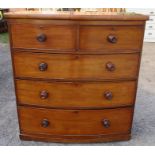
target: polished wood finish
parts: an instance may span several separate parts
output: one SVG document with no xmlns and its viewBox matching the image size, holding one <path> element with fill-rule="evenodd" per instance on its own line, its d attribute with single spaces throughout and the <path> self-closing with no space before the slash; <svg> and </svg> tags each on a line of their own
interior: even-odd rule
<svg viewBox="0 0 155 155">
<path fill-rule="evenodd" d="M 113 107 L 126 106 L 133 105 L 135 96 L 136 81 L 112 82 L 52 82 L 36 81 L 20 80 L 16 80 L 17 97 L 18 103 L 28 105 L 33 105 L 49 107 L 58 108 L 64 107 L 67 108 L 77 108 L 75 107 L 84 108 L 102 108 Z M 112 99 L 108 99 L 110 98 L 104 95 L 108 93 L 109 92 L 113 93 L 112 94 Z"/>
<path fill-rule="evenodd" d="M 38 11 L 30 12 L 31 13 L 27 12 L 23 11 L 24 12 L 9 12 L 4 14 L 5 18 L 10 19 L 40 19 L 45 20 L 49 19 L 56 20 L 81 20 L 88 21 L 86 20 L 99 21 L 134 21 L 144 21 L 149 19 L 149 17 L 145 15 L 135 14 L 129 13 L 131 14 L 119 13 L 103 13 L 105 12 L 95 13 L 96 12 L 92 13 L 72 12 L 59 12 L 50 14 L 52 13 L 50 12 L 36 12 Z"/>
<path fill-rule="evenodd" d="M 124 52 L 127 50 L 140 50 L 141 48 L 141 39 L 143 35 L 144 27 L 145 26 L 81 26 L 80 29 L 80 41 L 79 45 L 81 50 L 93 50 L 101 51 L 105 50 L 118 52 L 118 50 L 124 50 Z"/>
<path fill-rule="evenodd" d="M 68 135 L 52 135 L 48 136 L 50 135 L 40 134 L 31 134 L 23 133 L 25 134 L 20 134 L 20 139 L 22 140 L 26 140 L 28 141 L 36 139 L 35 140 L 35 141 L 39 141 L 52 142 L 50 141 L 54 142 L 61 143 L 59 142 L 64 143 L 94 143 L 104 142 L 119 141 L 126 141 L 131 139 L 131 134 L 121 134 L 105 135 L 84 135 L 76 136 L 76 137 L 71 135 L 67 136 Z"/>
<path fill-rule="evenodd" d="M 11 26 L 12 40 L 12 46 L 15 48 L 30 48 L 53 49 L 61 49 L 70 50 L 75 48 L 75 44 L 76 32 L 75 26 L 70 25 L 64 26 L 66 25 L 56 25 L 58 26 L 52 25 L 41 25 L 23 24 L 14 24 Z M 44 40 L 45 41 L 41 41 L 41 37 L 42 35 L 42 40 Z M 39 35 L 40 37 L 40 42 L 39 39 Z"/>
<path fill-rule="evenodd" d="M 23 19 L 15 18 L 17 19 L 11 18 L 6 19 L 8 20 L 10 24 L 22 24 L 20 23 L 24 24 L 43 25 L 52 25 L 50 24 L 55 25 L 80 25 L 78 26 L 84 25 L 89 26 L 87 25 L 93 26 L 91 25 L 96 26 L 100 26 L 98 25 L 106 26 L 111 25 L 116 26 L 120 25 L 125 26 L 140 26 L 145 25 L 145 21 L 141 20 L 130 20 L 123 22 L 125 21 L 121 20 L 119 22 L 116 20 L 111 20 L 107 21 L 101 20 L 102 21 L 88 20 L 89 21 L 83 20 L 54 20 L 56 19 L 49 20 L 45 19 L 47 20 L 37 19 L 27 19 L 29 18 L 24 19 L 23 17 Z"/>
<path fill-rule="evenodd" d="M 16 24 L 11 27 L 11 31 L 13 38 L 13 47 L 16 48 L 34 48 L 62 50 L 72 50 L 76 49 L 76 34 L 77 28 L 75 24 L 71 25 L 55 25 L 49 24 L 45 25 L 41 24 Z M 127 27 L 121 26 L 80 26 L 79 29 L 79 34 L 80 38 L 79 43 L 79 50 L 82 50 L 84 53 L 84 50 L 88 50 L 92 51 L 96 50 L 101 51 L 105 50 L 118 52 L 116 51 L 121 50 L 125 51 L 123 52 L 130 50 L 140 50 L 141 46 L 141 42 L 140 41 L 143 35 L 143 29 L 144 29 L 143 25 L 141 26 L 125 26 Z M 107 38 L 111 36 L 111 37 L 117 38 L 115 43 L 113 43 Z M 44 41 L 39 40 L 39 37 L 43 39 Z M 27 33 L 24 32 L 26 31 Z"/>
<path fill-rule="evenodd" d="M 121 133 L 126 134 L 130 133 L 131 123 L 132 114 L 133 110 L 132 108 L 117 109 L 99 110 L 61 110 L 37 108 L 23 107 L 19 107 L 20 124 L 21 132 L 26 133 L 38 134 L 40 133 L 44 134 L 65 135 L 86 135 L 107 134 L 119 134 Z M 108 127 L 104 125 L 102 121 L 104 121 L 102 120 L 106 119 L 110 121 L 110 125 Z M 42 124 L 45 119 L 48 121 L 48 126 L 47 124 L 43 126 Z"/>
<path fill-rule="evenodd" d="M 105 142 L 112 141 L 129 140 L 131 136 L 131 131 L 138 79 L 145 23 L 148 18 L 147 16 L 132 14 L 106 14 L 72 13 L 63 13 L 51 14 L 38 12 L 34 13 L 21 12 L 19 13 L 8 13 L 4 15 L 7 19 L 9 28 L 11 49 L 15 88 L 20 131 L 20 138 L 24 140 L 31 140 L 61 142 Z"/>
<path fill-rule="evenodd" d="M 102 79 L 112 79 L 131 78 L 135 78 L 137 77 L 138 67 L 140 57 L 138 53 L 134 54 L 130 54 L 108 55 L 72 55 L 64 54 L 66 55 L 54 54 L 39 54 L 23 52 L 24 53 L 15 52 L 13 55 L 14 62 L 15 68 L 15 76 L 18 77 L 25 77 L 42 78 L 51 79 L 49 78 L 58 79 L 68 79 L 72 78 L 77 79 L 77 78 L 84 79 L 91 79 L 95 78 Z M 111 70 L 107 69 L 107 63 L 111 63 L 110 62 L 115 65 L 115 70 Z M 49 66 L 47 68 L 45 71 L 40 71 L 40 64 L 42 64 L 43 63 Z"/>
</svg>

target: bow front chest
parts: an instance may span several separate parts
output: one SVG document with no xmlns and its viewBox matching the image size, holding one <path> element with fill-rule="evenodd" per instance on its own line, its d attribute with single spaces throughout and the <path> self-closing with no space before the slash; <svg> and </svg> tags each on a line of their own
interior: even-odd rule
<svg viewBox="0 0 155 155">
<path fill-rule="evenodd" d="M 144 32 L 145 22 L 149 17 L 143 15 L 129 14 L 94 15 L 73 13 L 62 13 L 57 14 L 43 13 L 38 12 L 32 13 L 20 12 L 22 13 L 9 13 L 5 14 L 9 27 L 11 50 L 17 105 L 20 133 L 20 138 L 26 140 L 52 141 L 55 142 L 99 142 L 125 140 L 130 139 L 134 107 L 136 96 L 138 75 L 139 71 Z"/>
</svg>

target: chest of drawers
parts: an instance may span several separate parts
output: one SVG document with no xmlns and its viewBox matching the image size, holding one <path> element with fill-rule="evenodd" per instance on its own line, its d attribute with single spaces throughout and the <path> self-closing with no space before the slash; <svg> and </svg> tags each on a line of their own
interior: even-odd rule
<svg viewBox="0 0 155 155">
<path fill-rule="evenodd" d="M 32 14 L 22 13 L 8 13 L 4 15 L 8 22 L 10 36 L 11 52 L 13 65 L 15 88 L 17 103 L 17 107 L 20 131 L 20 138 L 26 140 L 52 141 L 55 142 L 100 142 L 124 140 L 130 139 L 133 115 L 134 107 L 136 96 L 138 75 L 140 63 L 141 54 L 144 32 L 145 22 L 149 17 L 142 15 L 92 15 L 70 14 L 65 13 L 57 15 L 52 14 L 30 13 Z"/>
</svg>

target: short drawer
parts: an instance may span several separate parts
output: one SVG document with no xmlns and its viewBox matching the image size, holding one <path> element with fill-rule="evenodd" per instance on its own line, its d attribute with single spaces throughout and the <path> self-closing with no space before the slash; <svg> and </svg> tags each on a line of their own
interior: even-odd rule
<svg viewBox="0 0 155 155">
<path fill-rule="evenodd" d="M 19 118 L 21 133 L 27 133 L 55 135 L 81 135 L 86 134 L 84 135 L 101 134 L 111 134 L 130 133 L 131 125 L 132 121 L 133 109 L 131 108 L 120 108 L 116 109 L 98 110 L 65 110 L 45 109 L 41 108 L 39 109 L 27 107 L 19 107 L 18 110 L 19 114 Z"/>
<path fill-rule="evenodd" d="M 144 26 L 80 26 L 80 33 L 79 31 L 80 37 L 80 51 L 81 49 L 84 53 L 85 50 L 95 51 L 97 50 L 98 52 L 103 50 L 107 52 L 109 51 L 116 52 L 120 51 L 120 50 L 124 52 L 131 50 L 135 50 L 137 51 L 141 50 L 141 46 L 143 38 L 143 36 Z"/>
<path fill-rule="evenodd" d="M 30 77 L 35 78 L 58 79 L 92 79 L 104 79 L 127 78 L 133 78 L 137 77 L 139 62 L 140 56 L 139 58 L 139 53 L 132 54 L 128 54 L 106 55 L 75 55 L 63 54 L 65 55 L 57 54 L 40 54 L 36 53 L 20 52 L 14 52 L 13 55 L 15 72 L 15 76 L 18 77 Z"/>
<path fill-rule="evenodd" d="M 58 107 L 63 108 L 61 107 L 72 108 L 92 108 L 109 107 L 113 107 L 126 106 L 133 105 L 134 103 L 136 88 L 136 81 L 132 81 L 112 82 L 48 82 L 38 81 L 20 80 L 16 80 L 16 84 L 17 100 L 18 104 L 22 104 L 51 107 L 57 108 Z"/>
<path fill-rule="evenodd" d="M 75 49 L 76 30 L 75 26 L 71 25 L 46 25 L 46 24 L 39 26 L 41 25 L 27 24 L 12 24 L 11 27 L 12 40 L 12 44 L 13 48 L 21 48 L 40 49 L 45 49 L 64 50 L 71 50 Z"/>
</svg>

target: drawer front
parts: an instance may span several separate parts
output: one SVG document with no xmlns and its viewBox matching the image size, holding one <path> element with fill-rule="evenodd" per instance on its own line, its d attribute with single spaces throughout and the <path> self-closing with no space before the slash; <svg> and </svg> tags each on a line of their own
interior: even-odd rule
<svg viewBox="0 0 155 155">
<path fill-rule="evenodd" d="M 67 50 L 72 50 L 75 48 L 76 30 L 75 26 L 71 25 L 46 25 L 44 24 L 43 26 L 28 24 L 15 24 L 11 25 L 12 40 L 12 44 L 13 48 L 30 48 L 34 49 L 38 48 L 43 49 L 53 49 L 60 50 L 58 49 Z"/>
<path fill-rule="evenodd" d="M 103 50 L 117 52 L 120 50 L 123 50 L 124 52 L 130 50 L 140 50 L 142 45 L 143 36 L 144 26 L 81 26 L 80 29 L 80 49 L 83 50 L 96 50 L 101 51 Z"/>
<path fill-rule="evenodd" d="M 131 108 L 110 109 L 104 110 L 65 110 L 45 109 L 41 109 L 21 107 L 19 109 L 18 107 L 21 132 L 24 133 L 33 133 L 37 134 L 41 133 L 44 134 L 59 135 L 57 134 L 64 135 L 80 135 L 87 134 L 85 135 L 98 134 L 110 134 L 129 133 L 130 131 L 132 121 L 132 117 L 133 109 Z"/>
<path fill-rule="evenodd" d="M 145 36 L 143 37 L 148 38 L 155 38 L 155 30 L 146 30 L 145 32 Z"/>
<path fill-rule="evenodd" d="M 41 106 L 56 107 L 70 107 L 74 108 L 79 107 L 84 108 L 105 107 L 116 107 L 121 106 L 132 105 L 134 102 L 136 87 L 136 82 L 134 81 L 122 82 L 46 82 L 36 81 L 20 80 L 16 80 L 17 99 L 19 103 L 24 104 Z"/>
<path fill-rule="evenodd" d="M 23 53 L 19 52 L 15 52 L 13 55 L 14 60 L 15 72 L 15 76 L 18 77 L 31 77 L 36 78 L 57 79 L 70 79 L 74 78 L 85 79 L 97 78 L 98 79 L 104 79 L 125 78 L 134 78 L 137 76 L 139 60 L 139 53 L 133 54 L 128 54 L 106 55 L 73 55 L 63 54 L 65 55 L 57 54 L 40 54 L 23 52 Z"/>
</svg>

